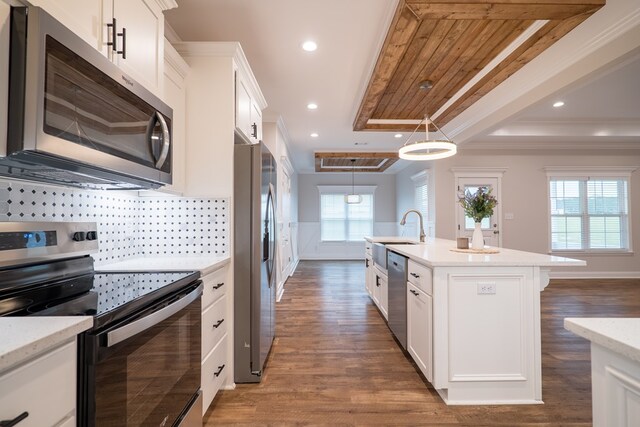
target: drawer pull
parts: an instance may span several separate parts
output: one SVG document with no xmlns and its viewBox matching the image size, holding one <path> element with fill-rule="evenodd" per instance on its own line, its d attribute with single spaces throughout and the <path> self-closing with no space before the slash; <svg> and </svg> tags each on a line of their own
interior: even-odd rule
<svg viewBox="0 0 640 427">
<path fill-rule="evenodd" d="M 218 367 L 218 371 L 214 373 L 214 376 L 217 377 L 220 375 L 225 367 L 224 363 L 223 365 L 222 365 Z"/>
<path fill-rule="evenodd" d="M 218 289 L 224 285 L 224 282 L 222 282 L 217 284 L 212 287 L 213 290 L 217 290 Z"/>
<path fill-rule="evenodd" d="M 224 319 L 220 319 L 222 320 L 217 321 L 217 323 L 213 325 L 213 328 L 218 328 L 224 321 Z"/>
<path fill-rule="evenodd" d="M 11 427 L 15 426 L 25 419 L 29 416 L 29 413 L 25 411 L 12 420 L 4 420 L 0 421 L 0 427 Z"/>
<path fill-rule="evenodd" d="M 418 296 L 419 294 L 418 292 L 414 290 L 410 290 L 410 291 L 413 295 Z"/>
<path fill-rule="evenodd" d="M 409 274 L 415 278 L 417 278 L 421 277 L 417 274 L 412 272 L 412 273 Z"/>
</svg>

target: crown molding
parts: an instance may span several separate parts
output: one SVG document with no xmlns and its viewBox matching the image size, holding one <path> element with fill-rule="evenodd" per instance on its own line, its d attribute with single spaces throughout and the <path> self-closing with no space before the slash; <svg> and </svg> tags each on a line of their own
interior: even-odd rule
<svg viewBox="0 0 640 427">
<path fill-rule="evenodd" d="M 165 39 L 164 52 L 164 58 L 167 64 L 177 72 L 180 77 L 184 79 L 188 74 L 190 70 L 189 66 L 167 39 Z"/>
<path fill-rule="evenodd" d="M 163 11 L 176 8 L 179 6 L 175 0 L 154 0 L 156 3 Z"/>
<path fill-rule="evenodd" d="M 227 57 L 232 59 L 236 67 L 243 77 L 250 90 L 254 100 L 262 111 L 267 107 L 267 103 L 254 75 L 244 52 L 239 42 L 179 42 L 174 45 L 175 49 L 184 57 Z"/>
</svg>

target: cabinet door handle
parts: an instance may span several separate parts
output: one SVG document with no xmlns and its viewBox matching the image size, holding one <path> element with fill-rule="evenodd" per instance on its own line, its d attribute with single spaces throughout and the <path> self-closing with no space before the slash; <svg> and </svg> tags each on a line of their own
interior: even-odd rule
<svg viewBox="0 0 640 427">
<path fill-rule="evenodd" d="M 218 367 L 217 373 L 216 371 L 214 374 L 214 376 L 217 377 L 219 376 L 225 367 L 224 363 L 223 365 L 219 366 Z"/>
<path fill-rule="evenodd" d="M 106 42 L 107 46 L 111 46 L 113 51 L 117 52 L 117 37 L 116 22 L 116 18 L 112 18 L 112 22 L 105 25 L 111 30 L 111 41 Z"/>
<path fill-rule="evenodd" d="M 417 274 L 412 272 L 412 273 L 409 274 L 415 278 L 417 278 L 421 277 Z"/>
<path fill-rule="evenodd" d="M 397 261 L 396 263 L 394 260 L 393 265 L 397 267 L 398 266 Z"/>
<path fill-rule="evenodd" d="M 121 54 L 123 59 L 126 59 L 126 28 L 122 27 L 122 32 L 118 33 L 117 32 L 117 36 L 121 36 L 122 38 L 122 50 L 120 50 L 116 51 L 117 54 Z"/>
<path fill-rule="evenodd" d="M 0 427 L 11 427 L 15 426 L 29 416 L 29 413 L 25 411 L 13 419 L 11 420 L 4 420 L 0 421 Z"/>
<path fill-rule="evenodd" d="M 222 319 L 218 321 L 217 320 L 216 324 L 213 325 L 213 328 L 218 328 L 224 321 L 224 319 Z"/>
<path fill-rule="evenodd" d="M 376 286 L 379 287 L 380 285 L 380 277 L 378 276 L 376 276 Z"/>
<path fill-rule="evenodd" d="M 252 136 L 253 138 L 257 138 L 257 124 L 255 123 L 254 122 L 251 126 L 252 131 Z"/>
<path fill-rule="evenodd" d="M 410 292 L 416 296 L 420 295 L 419 294 L 418 292 L 414 290 L 410 290 Z"/>
<path fill-rule="evenodd" d="M 364 260 L 366 261 L 366 267 L 369 267 L 369 260 L 368 259 Z"/>
<path fill-rule="evenodd" d="M 224 285 L 224 282 L 222 282 L 217 284 L 212 287 L 213 290 L 217 290 L 218 289 Z"/>
</svg>

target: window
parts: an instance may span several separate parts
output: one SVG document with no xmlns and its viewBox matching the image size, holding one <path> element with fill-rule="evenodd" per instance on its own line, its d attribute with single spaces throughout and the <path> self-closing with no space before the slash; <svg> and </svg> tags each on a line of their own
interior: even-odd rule
<svg viewBox="0 0 640 427">
<path fill-rule="evenodd" d="M 425 222 L 429 220 L 428 209 L 428 183 L 426 179 L 415 183 L 415 205 L 417 210 L 421 213 L 423 217 Z"/>
<path fill-rule="evenodd" d="M 362 202 L 358 204 L 347 204 L 345 201 L 345 193 L 321 193 L 320 196 L 321 241 L 362 241 L 365 236 L 373 234 L 373 194 L 362 194 Z"/>
<path fill-rule="evenodd" d="M 628 195 L 629 177 L 589 176 L 564 176 L 549 176 L 550 224 L 551 251 L 602 251 L 629 250 L 629 226 Z"/>
</svg>

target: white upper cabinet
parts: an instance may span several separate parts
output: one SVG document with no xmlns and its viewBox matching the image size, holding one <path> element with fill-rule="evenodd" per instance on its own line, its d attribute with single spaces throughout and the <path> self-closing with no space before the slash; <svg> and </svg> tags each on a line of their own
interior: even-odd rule
<svg viewBox="0 0 640 427">
<path fill-rule="evenodd" d="M 162 187 L 160 191 L 179 194 L 183 193 L 185 189 L 185 184 L 186 132 L 186 79 L 190 68 L 169 42 L 165 38 L 164 57 L 164 78 L 163 89 L 164 95 L 163 100 L 173 109 L 172 134 L 172 140 L 171 144 L 172 150 L 172 184 Z"/>
<path fill-rule="evenodd" d="M 164 18 L 163 11 L 177 6 L 174 0 L 32 0 L 31 4 L 41 7 L 120 67 L 125 72 L 156 95 L 162 96 L 164 72 Z"/>
<path fill-rule="evenodd" d="M 154 0 L 113 0 L 113 16 L 116 20 L 116 45 L 117 49 L 113 58 L 114 62 L 124 71 L 158 95 L 157 89 L 161 88 L 163 77 L 164 49 L 164 16 L 158 3 Z"/>
<path fill-rule="evenodd" d="M 249 88 L 247 86 L 243 78 L 236 74 L 236 128 L 251 140 L 251 125 L 252 101 Z"/>
<path fill-rule="evenodd" d="M 235 119 L 236 129 L 242 133 L 250 143 L 256 144 L 262 141 L 262 110 L 266 107 L 266 103 L 251 71 L 241 61 L 235 74 L 236 82 L 236 100 L 235 98 L 236 112 Z"/>
<path fill-rule="evenodd" d="M 112 0 L 30 0 L 32 5 L 41 7 L 56 19 L 62 23 L 94 48 L 101 52 L 106 56 L 108 52 L 106 42 L 103 43 L 103 31 L 106 36 L 106 28 L 103 24 L 103 17 L 106 11 L 111 16 Z"/>
</svg>

